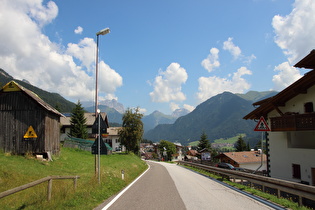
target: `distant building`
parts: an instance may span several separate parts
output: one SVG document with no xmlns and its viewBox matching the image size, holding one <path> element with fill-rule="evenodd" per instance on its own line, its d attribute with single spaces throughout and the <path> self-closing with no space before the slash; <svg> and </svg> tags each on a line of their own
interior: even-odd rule
<svg viewBox="0 0 315 210">
<path fill-rule="evenodd" d="M 263 157 L 261 157 L 261 152 L 257 151 L 245 151 L 243 152 L 228 152 L 217 155 L 215 158 L 220 159 L 220 163 L 221 162 L 229 163 L 235 167 L 238 167 L 251 170 L 255 170 L 259 168 L 259 172 L 267 169 L 266 160 L 266 155 L 262 153 Z M 260 166 L 262 162 L 262 166 L 260 168 Z"/>
<path fill-rule="evenodd" d="M 26 153 L 47 155 L 52 154 L 58 154 L 60 150 L 60 118 L 65 117 L 55 109 L 45 102 L 37 95 L 31 91 L 20 85 L 16 81 L 11 81 L 4 86 L 0 91 L 0 149 L 7 153 L 20 154 L 28 154 Z"/>
<path fill-rule="evenodd" d="M 60 134 L 60 141 L 63 142 L 70 132 L 71 124 L 70 119 L 71 121 L 71 115 L 68 113 L 63 115 L 67 116 L 65 117 L 60 118 L 61 127 Z M 84 113 L 84 117 L 86 118 L 86 122 L 88 135 L 88 138 L 95 141 L 96 135 L 92 133 L 92 127 L 95 121 L 95 113 Z M 107 114 L 103 112 L 104 113 L 100 113 L 101 116 L 108 128 L 109 126 Z"/>
<path fill-rule="evenodd" d="M 119 152 L 122 151 L 126 151 L 125 146 L 121 145 L 121 143 L 119 139 L 119 131 L 123 128 L 121 127 L 110 127 L 107 129 L 108 135 L 104 136 L 103 137 L 104 142 L 108 144 L 112 147 L 113 151 Z"/>
</svg>

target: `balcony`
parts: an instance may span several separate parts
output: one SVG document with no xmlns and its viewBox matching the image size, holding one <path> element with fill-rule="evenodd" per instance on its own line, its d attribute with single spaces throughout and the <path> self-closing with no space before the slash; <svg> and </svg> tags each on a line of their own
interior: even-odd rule
<svg viewBox="0 0 315 210">
<path fill-rule="evenodd" d="M 312 114 L 301 114 L 285 115 L 281 117 L 274 117 L 270 118 L 271 126 L 271 131 L 300 131 L 315 130 L 315 113 L 310 113 Z"/>
</svg>

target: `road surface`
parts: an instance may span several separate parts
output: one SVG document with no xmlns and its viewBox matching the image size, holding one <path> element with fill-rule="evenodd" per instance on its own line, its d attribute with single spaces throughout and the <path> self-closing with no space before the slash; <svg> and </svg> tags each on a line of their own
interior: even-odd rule
<svg viewBox="0 0 315 210">
<path fill-rule="evenodd" d="M 257 201 L 206 177 L 175 164 L 171 164 L 163 162 L 154 162 L 148 161 L 150 168 L 144 175 L 124 192 L 121 196 L 116 198 L 110 203 L 108 201 L 95 209 L 123 210 L 121 209 L 136 210 L 149 209 L 166 210 L 185 209 L 190 210 L 217 209 L 232 210 L 256 209 L 254 210 L 273 209 Z"/>
</svg>

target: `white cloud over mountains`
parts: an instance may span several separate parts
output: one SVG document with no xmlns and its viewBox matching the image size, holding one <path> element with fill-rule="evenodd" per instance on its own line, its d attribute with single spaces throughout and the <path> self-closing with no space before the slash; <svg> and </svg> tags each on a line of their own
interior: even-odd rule
<svg viewBox="0 0 315 210">
<path fill-rule="evenodd" d="M 188 77 L 186 70 L 177 63 L 171 63 L 167 68 L 165 71 L 160 71 L 158 77 L 157 75 L 153 84 L 154 90 L 154 91 L 149 93 L 153 102 L 165 102 L 178 101 L 182 101 L 186 99 L 186 97 L 182 91 L 181 90 L 181 85 L 185 83 Z"/>
<path fill-rule="evenodd" d="M 199 85 L 197 96 L 200 102 L 210 99 L 209 98 L 225 91 L 228 91 L 234 93 L 242 93 L 250 88 L 250 84 L 242 77 L 245 75 L 250 75 L 253 73 L 246 67 L 241 67 L 231 75 L 230 74 L 225 77 L 212 76 L 208 77 L 200 77 L 198 81 Z M 219 57 L 219 50 L 216 48 L 211 48 L 210 53 L 207 58 L 202 61 L 202 66 L 209 72 L 214 71 L 214 68 L 218 68 L 220 66 Z M 234 60 L 243 58 L 240 47 L 236 46 L 233 42 L 231 36 L 228 40 L 224 41 L 222 48 L 232 54 Z M 252 59 L 256 58 L 253 54 L 243 61 L 248 64 Z"/>
<path fill-rule="evenodd" d="M 28 80 L 34 85 L 51 92 L 57 92 L 69 99 L 75 100 L 80 99 L 93 100 L 95 92 L 95 75 L 93 70 L 95 65 L 95 55 L 96 45 L 93 39 L 89 38 L 84 38 L 78 43 L 69 43 L 65 50 L 58 44 L 51 41 L 47 36 L 42 33 L 43 26 L 53 21 L 58 16 L 58 7 L 54 2 L 50 1 L 44 6 L 42 1 L 34 0 L 20 1 L 2 0 L 0 10 L 0 28 L 5 29 L 0 31 L 0 62 L 2 68 L 15 78 Z M 100 87 L 100 92 L 104 98 L 107 93 L 110 98 L 115 98 L 115 90 L 122 85 L 122 77 L 102 61 L 100 63 L 100 72 L 106 71 L 100 74 L 99 83 L 106 83 L 106 85 Z M 75 33 L 81 33 L 84 28 L 78 27 Z M 81 64 L 77 64 L 73 58 L 80 60 Z"/>
</svg>

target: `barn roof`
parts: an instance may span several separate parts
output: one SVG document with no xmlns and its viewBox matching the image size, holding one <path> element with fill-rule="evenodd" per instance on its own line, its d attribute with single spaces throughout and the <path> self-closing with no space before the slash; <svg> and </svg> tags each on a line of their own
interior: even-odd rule
<svg viewBox="0 0 315 210">
<path fill-rule="evenodd" d="M 0 91 L 0 93 L 3 92 L 12 92 L 21 91 L 23 92 L 30 97 L 41 106 L 48 111 L 49 111 L 60 116 L 64 116 L 61 113 L 52 107 L 47 103 L 41 99 L 38 95 L 24 87 L 16 82 L 12 80 L 5 85 L 4 85 Z"/>
<path fill-rule="evenodd" d="M 260 106 L 242 118 L 244 119 L 258 119 L 262 116 L 266 116 L 270 112 L 275 109 L 277 110 L 279 106 L 284 106 L 286 102 L 300 94 L 307 93 L 307 89 L 315 85 L 315 70 L 311 70 L 298 80 L 274 96 L 257 102 L 253 103 L 254 106 Z M 315 50 L 314 50 L 295 65 L 295 67 L 304 68 L 310 68 L 315 69 Z"/>
</svg>

